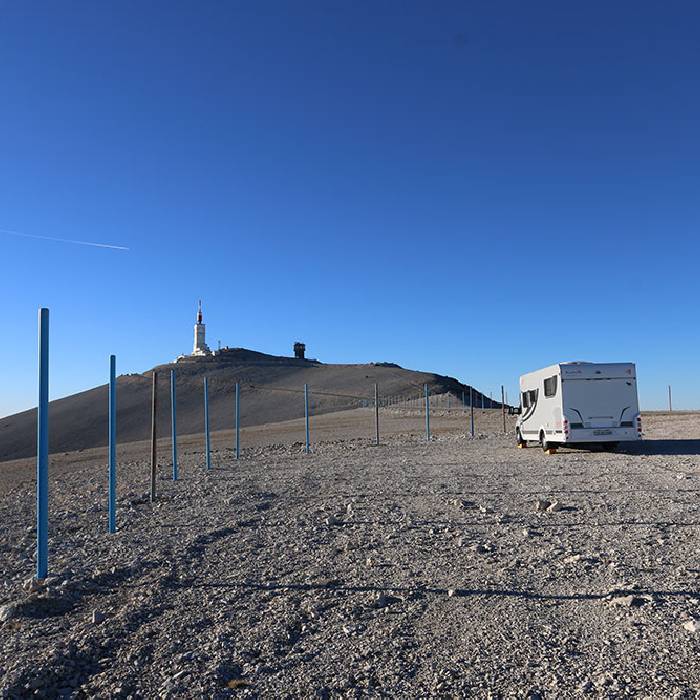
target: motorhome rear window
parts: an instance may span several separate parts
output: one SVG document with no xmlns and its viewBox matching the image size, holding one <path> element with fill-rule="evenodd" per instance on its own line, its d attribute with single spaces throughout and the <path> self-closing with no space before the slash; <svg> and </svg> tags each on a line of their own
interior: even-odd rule
<svg viewBox="0 0 700 700">
<path fill-rule="evenodd" d="M 557 375 L 551 377 L 544 380 L 544 391 L 545 397 L 552 397 L 556 395 L 557 391 Z"/>
</svg>

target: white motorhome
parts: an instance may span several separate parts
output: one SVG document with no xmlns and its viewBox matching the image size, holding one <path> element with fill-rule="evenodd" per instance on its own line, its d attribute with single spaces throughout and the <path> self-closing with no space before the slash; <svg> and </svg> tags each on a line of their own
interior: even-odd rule
<svg viewBox="0 0 700 700">
<path fill-rule="evenodd" d="M 526 447 L 528 441 L 537 441 L 545 450 L 558 445 L 582 445 L 597 443 L 608 449 L 614 449 L 619 442 L 639 440 L 642 436 L 641 423 L 638 401 L 635 364 L 631 363 L 604 363 L 569 362 L 558 364 L 524 375 L 520 379 L 520 413 L 516 425 L 516 436 L 519 447 Z"/>
</svg>

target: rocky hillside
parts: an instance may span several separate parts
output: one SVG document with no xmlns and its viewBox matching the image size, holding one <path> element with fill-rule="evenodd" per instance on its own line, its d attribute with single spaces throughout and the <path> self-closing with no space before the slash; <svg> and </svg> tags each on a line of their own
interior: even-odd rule
<svg viewBox="0 0 700 700">
<path fill-rule="evenodd" d="M 201 433 L 203 429 L 203 378 L 208 377 L 211 430 L 219 430 L 234 427 L 234 389 L 237 382 L 241 384 L 241 425 L 250 426 L 300 417 L 304 414 L 303 385 L 309 384 L 311 411 L 317 414 L 357 407 L 372 399 L 374 382 L 378 383 L 382 397 L 418 397 L 427 382 L 432 393 L 452 392 L 458 396 L 470 388 L 449 377 L 404 369 L 390 363 L 343 365 L 269 355 L 242 349 L 233 349 L 211 358 L 186 358 L 175 364 L 162 365 L 155 368 L 159 376 L 159 400 L 158 429 L 160 435 L 170 434 L 170 369 L 177 375 L 177 417 L 179 434 Z M 107 443 L 108 387 L 104 385 L 50 403 L 50 452 L 63 452 L 103 446 Z M 118 439 L 121 444 L 150 437 L 152 370 L 141 374 L 122 375 L 118 379 Z M 36 410 L 30 410 L 0 419 L 0 461 L 30 456 L 36 451 Z M 480 405 L 482 394 L 474 390 L 475 402 Z"/>
</svg>

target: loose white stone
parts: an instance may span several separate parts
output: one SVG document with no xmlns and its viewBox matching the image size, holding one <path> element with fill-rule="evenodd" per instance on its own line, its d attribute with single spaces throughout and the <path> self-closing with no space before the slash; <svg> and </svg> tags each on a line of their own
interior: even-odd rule
<svg viewBox="0 0 700 700">
<path fill-rule="evenodd" d="M 0 607 L 0 622 L 8 621 L 18 616 L 19 610 L 18 606 L 13 603 L 9 603 Z"/>
<path fill-rule="evenodd" d="M 700 632 L 700 620 L 692 619 L 683 623 L 682 627 L 689 632 L 694 633 Z"/>
</svg>

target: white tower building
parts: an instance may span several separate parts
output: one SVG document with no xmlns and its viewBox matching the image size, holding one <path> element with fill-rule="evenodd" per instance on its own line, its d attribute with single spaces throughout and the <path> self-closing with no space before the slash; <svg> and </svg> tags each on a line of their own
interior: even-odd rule
<svg viewBox="0 0 700 700">
<path fill-rule="evenodd" d="M 205 325 L 203 322 L 201 299 L 199 302 L 197 317 L 197 321 L 194 327 L 194 343 L 192 355 L 199 356 L 206 356 L 212 354 L 205 341 Z"/>
</svg>

